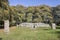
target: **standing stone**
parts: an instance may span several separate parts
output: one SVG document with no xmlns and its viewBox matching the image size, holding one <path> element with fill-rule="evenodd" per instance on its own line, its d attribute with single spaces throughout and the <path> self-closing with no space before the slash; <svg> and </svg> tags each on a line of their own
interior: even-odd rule
<svg viewBox="0 0 60 40">
<path fill-rule="evenodd" d="M 9 20 L 5 20 L 4 23 L 4 31 L 7 35 L 9 32 Z"/>
<path fill-rule="evenodd" d="M 54 23 L 52 23 L 52 29 L 56 29 L 56 24 Z"/>
</svg>

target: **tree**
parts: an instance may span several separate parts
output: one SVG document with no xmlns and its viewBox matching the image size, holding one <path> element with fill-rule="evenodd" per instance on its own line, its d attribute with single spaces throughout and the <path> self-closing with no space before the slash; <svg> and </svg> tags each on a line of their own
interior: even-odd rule
<svg viewBox="0 0 60 40">
<path fill-rule="evenodd" d="M 0 2 L 0 6 L 2 9 L 2 15 L 4 16 L 3 19 L 4 20 L 9 19 L 9 5 L 7 4 L 9 4 L 8 0 L 1 0 Z"/>
<path fill-rule="evenodd" d="M 33 15 L 34 11 L 34 7 L 32 6 L 33 7 L 28 7 L 26 10 L 26 14 L 27 22 L 32 22 Z"/>
<path fill-rule="evenodd" d="M 41 13 L 42 17 L 41 15 L 43 21 L 46 22 L 50 19 L 51 23 L 53 21 L 53 17 L 51 13 L 52 13 L 52 8 L 46 5 L 42 5 L 41 7 L 40 5 Z"/>
<path fill-rule="evenodd" d="M 60 25 L 60 5 L 55 6 L 57 7 L 52 7 L 53 11 L 54 21 L 57 25 Z"/>
<path fill-rule="evenodd" d="M 26 20 L 25 17 L 26 13 L 25 9 L 27 9 L 25 7 L 21 5 L 17 5 L 16 7 L 16 11 L 18 16 L 18 20 L 19 18 L 20 22 L 24 22 Z"/>
</svg>

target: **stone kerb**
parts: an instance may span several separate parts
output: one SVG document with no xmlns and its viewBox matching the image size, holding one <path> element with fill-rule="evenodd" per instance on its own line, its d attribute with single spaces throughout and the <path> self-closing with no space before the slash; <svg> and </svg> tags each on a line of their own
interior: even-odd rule
<svg viewBox="0 0 60 40">
<path fill-rule="evenodd" d="M 34 27 L 32 26 L 39 27 L 49 27 L 49 24 L 41 23 L 21 23 L 20 26 L 23 27 Z"/>
</svg>

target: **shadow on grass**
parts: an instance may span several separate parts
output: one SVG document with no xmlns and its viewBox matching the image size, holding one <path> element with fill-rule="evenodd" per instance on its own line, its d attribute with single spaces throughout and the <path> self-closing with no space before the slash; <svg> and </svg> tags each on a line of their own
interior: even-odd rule
<svg viewBox="0 0 60 40">
<path fill-rule="evenodd" d="M 57 34 L 59 39 L 60 40 L 60 31 L 56 31 Z"/>
<path fill-rule="evenodd" d="M 56 27 L 56 29 L 60 29 L 60 25 L 59 27 Z"/>
<path fill-rule="evenodd" d="M 45 28 L 42 30 L 53 30 L 50 28 Z"/>
<path fill-rule="evenodd" d="M 51 29 L 42 29 L 45 30 L 53 30 Z"/>
<path fill-rule="evenodd" d="M 2 38 L 0 38 L 0 40 L 2 40 Z"/>
</svg>

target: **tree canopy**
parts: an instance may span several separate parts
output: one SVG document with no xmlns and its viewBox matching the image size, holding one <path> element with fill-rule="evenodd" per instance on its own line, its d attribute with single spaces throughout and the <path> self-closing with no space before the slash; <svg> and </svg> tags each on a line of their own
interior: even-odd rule
<svg viewBox="0 0 60 40">
<path fill-rule="evenodd" d="M 48 23 L 50 21 L 51 22 L 60 23 L 60 5 L 58 5 L 55 7 L 51 7 L 47 5 L 31 6 L 27 7 L 26 7 L 22 5 L 10 6 L 9 7 L 9 3 L 8 0 L 0 0 L 0 20 L 4 20 L 8 19 L 13 23 L 20 22 L 18 23 L 25 22 L 31 22 L 35 23 L 40 22 L 44 22 Z M 57 20 L 56 21 L 56 19 L 57 19 Z"/>
</svg>

